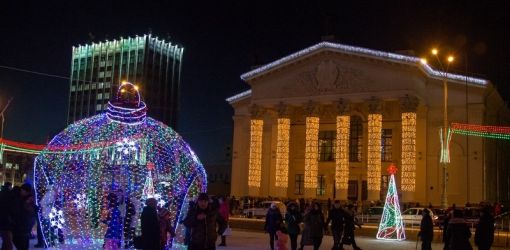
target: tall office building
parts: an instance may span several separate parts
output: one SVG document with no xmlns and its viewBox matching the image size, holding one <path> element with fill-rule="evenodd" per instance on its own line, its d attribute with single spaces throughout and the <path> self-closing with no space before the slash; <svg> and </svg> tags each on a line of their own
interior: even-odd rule
<svg viewBox="0 0 510 250">
<path fill-rule="evenodd" d="M 70 85 L 69 106 L 67 124 L 72 123 L 76 121 L 99 113 L 106 109 L 109 99 L 115 96 L 115 91 L 122 81 L 128 81 L 139 86 L 141 94 L 150 109 L 148 111 L 149 115 L 176 129 L 179 95 L 180 76 L 182 65 L 183 48 L 174 44 L 150 35 L 123 38 L 116 40 L 77 46 L 72 48 L 72 65 Z"/>
</svg>

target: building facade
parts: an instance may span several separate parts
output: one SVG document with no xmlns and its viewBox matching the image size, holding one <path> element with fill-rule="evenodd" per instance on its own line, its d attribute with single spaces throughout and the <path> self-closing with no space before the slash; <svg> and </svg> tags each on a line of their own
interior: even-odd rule
<svg viewBox="0 0 510 250">
<path fill-rule="evenodd" d="M 76 121 L 96 114 L 105 110 L 108 102 L 121 82 L 128 81 L 138 85 L 146 103 L 151 108 L 148 112 L 150 116 L 155 118 L 176 129 L 179 99 L 181 66 L 183 53 L 183 48 L 179 46 L 150 35 L 145 35 L 77 46 L 72 48 L 71 74 L 68 117 L 67 123 L 70 124 Z"/>
<path fill-rule="evenodd" d="M 33 179 L 33 166 L 35 157 L 37 156 L 44 147 L 44 145 L 31 144 L 12 141 L 0 138 L 0 183 L 2 186 L 5 182 L 9 182 L 16 186 L 22 185 L 25 181 Z"/>
<path fill-rule="evenodd" d="M 440 205 L 442 188 L 441 140 L 438 134 L 443 123 L 443 81 L 448 83 L 448 122 L 497 125 L 503 123 L 504 119 L 492 119 L 496 117 L 508 117 L 508 110 L 500 96 L 491 83 L 487 80 L 437 71 L 414 57 L 327 42 L 322 42 L 241 75 L 252 89 L 226 99 L 234 109 L 234 133 L 233 142 L 231 194 L 237 196 L 261 196 L 369 201 L 384 200 L 387 189 L 389 175 L 385 169 L 394 162 L 399 170 L 396 176 L 397 186 L 403 201 Z M 495 147 L 495 142 L 479 137 L 453 135 L 450 144 L 450 162 L 447 168 L 447 191 L 449 203 L 462 204 L 490 199 L 494 190 L 491 177 L 495 169 L 503 166 L 490 164 L 503 160 L 487 152 L 489 147 Z M 503 189 L 510 186 L 506 183 L 497 188 Z"/>
</svg>

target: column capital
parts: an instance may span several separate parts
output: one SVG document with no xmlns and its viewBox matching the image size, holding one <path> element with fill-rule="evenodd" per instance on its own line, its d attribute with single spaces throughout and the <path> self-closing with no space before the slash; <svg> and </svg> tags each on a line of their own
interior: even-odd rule
<svg viewBox="0 0 510 250">
<path fill-rule="evenodd" d="M 290 118 L 292 113 L 292 107 L 287 104 L 281 102 L 276 106 L 276 110 L 278 114 L 279 119 L 280 118 Z"/>
<path fill-rule="evenodd" d="M 404 96 L 399 98 L 399 100 L 401 112 L 416 112 L 417 108 L 419 104 L 419 100 L 416 96 L 412 96 L 406 95 Z"/>
<path fill-rule="evenodd" d="M 367 100 L 369 113 L 381 113 L 382 111 L 382 101 L 378 98 L 374 96 L 371 97 L 371 98 Z"/>
<path fill-rule="evenodd" d="M 318 116 L 320 115 L 320 111 L 319 104 L 310 100 L 305 104 L 304 108 L 306 116 Z"/>
<path fill-rule="evenodd" d="M 340 98 L 336 103 L 336 111 L 338 115 L 348 115 L 350 112 L 350 102 L 342 98 Z"/>
<path fill-rule="evenodd" d="M 250 110 L 251 118 L 254 119 L 261 119 L 265 112 L 265 109 L 262 107 L 256 104 L 252 104 L 254 105 L 251 105 Z"/>
</svg>

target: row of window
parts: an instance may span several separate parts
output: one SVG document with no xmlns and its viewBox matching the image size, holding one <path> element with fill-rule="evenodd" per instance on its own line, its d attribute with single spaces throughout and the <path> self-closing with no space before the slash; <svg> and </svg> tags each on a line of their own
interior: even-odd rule
<svg viewBox="0 0 510 250">
<path fill-rule="evenodd" d="M 336 131 L 319 131 L 319 161 L 335 161 L 336 137 Z M 353 129 L 351 125 L 350 143 L 349 148 L 349 158 L 350 162 L 361 162 L 362 160 L 363 140 L 362 136 L 363 136 L 362 130 L 357 126 Z M 383 129 L 381 139 L 381 161 L 388 162 L 392 161 L 392 129 Z"/>
<path fill-rule="evenodd" d="M 326 193 L 327 184 L 326 183 L 326 175 L 317 175 L 317 183 L 316 196 L 324 196 Z M 304 195 L 304 174 L 295 174 L 295 182 L 294 195 Z M 358 181 L 354 180 L 349 180 L 348 187 L 348 200 L 358 200 Z M 383 196 L 386 191 L 388 187 L 389 177 L 386 175 L 381 175 L 381 196 Z M 367 182 L 362 180 L 362 200 L 367 200 Z"/>
</svg>

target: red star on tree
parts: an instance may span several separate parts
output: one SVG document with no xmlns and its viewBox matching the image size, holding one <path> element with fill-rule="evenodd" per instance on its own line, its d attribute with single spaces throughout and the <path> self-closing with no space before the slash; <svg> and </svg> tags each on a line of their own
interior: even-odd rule
<svg viewBox="0 0 510 250">
<path fill-rule="evenodd" d="M 388 168 L 387 167 L 387 172 L 392 175 L 397 174 L 395 173 L 399 170 L 398 169 L 392 162 Z"/>
</svg>

